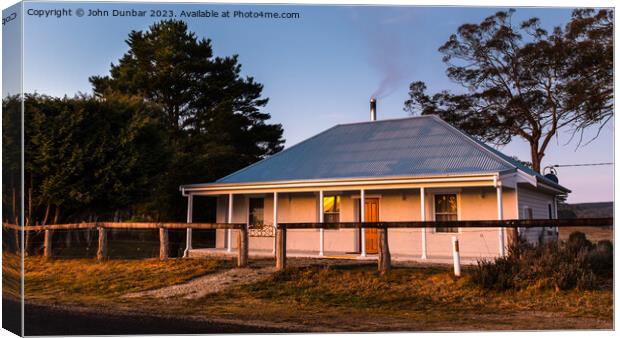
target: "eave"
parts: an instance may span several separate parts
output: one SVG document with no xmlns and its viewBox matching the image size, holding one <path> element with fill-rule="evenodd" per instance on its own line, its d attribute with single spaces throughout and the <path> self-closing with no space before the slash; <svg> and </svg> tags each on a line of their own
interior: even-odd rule
<svg viewBox="0 0 620 338">
<path fill-rule="evenodd" d="M 257 193 L 279 191 L 296 191 L 339 190 L 348 189 L 353 190 L 363 187 L 381 189 L 400 189 L 436 186 L 494 186 L 501 173 L 477 173 L 473 174 L 464 174 L 432 175 L 421 177 L 379 177 L 328 179 L 298 180 L 266 182 L 236 183 L 214 183 L 182 185 L 180 189 L 185 197 L 187 194 L 204 195 L 211 195 L 236 192 L 253 192 Z"/>
</svg>

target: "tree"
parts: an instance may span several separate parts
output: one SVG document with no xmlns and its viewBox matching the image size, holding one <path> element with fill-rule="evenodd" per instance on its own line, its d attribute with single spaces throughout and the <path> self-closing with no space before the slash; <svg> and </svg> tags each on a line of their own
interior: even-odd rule
<svg viewBox="0 0 620 338">
<path fill-rule="evenodd" d="M 566 28 L 566 37 L 570 44 L 571 48 L 569 67 L 567 73 L 569 80 L 567 91 L 569 95 L 569 100 L 577 114 L 575 121 L 578 131 L 583 132 L 588 126 L 599 125 L 599 131 L 613 116 L 613 10 L 600 10 L 596 12 L 592 9 L 578 9 L 573 12 L 573 18 Z"/>
<path fill-rule="evenodd" d="M 463 94 L 455 94 L 445 91 L 430 95 L 426 94 L 426 84 L 418 81 L 410 84 L 410 97 L 405 103 L 405 110 L 415 114 L 437 114 L 450 123 L 483 140 L 500 145 L 509 143 L 513 137 L 520 137 L 529 143 L 532 166 L 535 171 L 540 172 L 542 159 L 552 138 L 561 130 L 570 129 L 574 132 L 582 131 L 593 125 L 604 125 L 612 116 L 613 102 L 612 79 L 613 75 L 612 12 L 608 10 L 601 10 L 594 16 L 592 11 L 578 10 L 573 13 L 573 17 L 566 30 L 556 27 L 550 33 L 541 28 L 538 18 L 532 18 L 523 22 L 516 28 L 512 23 L 513 10 L 506 12 L 501 11 L 485 19 L 479 24 L 464 24 L 439 49 L 447 66 L 447 77 L 466 88 Z"/>
<path fill-rule="evenodd" d="M 142 102 L 140 98 L 118 97 L 109 96 L 104 100 L 88 96 L 61 99 L 33 94 L 24 96 L 25 130 L 24 140 L 25 162 L 25 225 L 54 223 L 70 220 L 79 221 L 90 215 L 102 216 L 120 210 L 127 210 L 143 201 L 157 184 L 158 176 L 167 164 L 168 153 L 162 132 L 156 119 L 158 107 Z M 17 97 L 4 99 L 3 106 L 10 107 L 21 100 Z"/>
<path fill-rule="evenodd" d="M 183 215 L 182 200 L 178 191 L 179 184 L 212 181 L 279 151 L 283 148 L 282 125 L 266 123 L 271 116 L 262 110 L 269 101 L 261 96 L 263 87 L 251 77 L 241 77 L 241 66 L 236 55 L 229 57 L 214 57 L 210 40 L 197 38 L 183 21 L 169 20 L 156 23 L 145 32 L 133 30 L 126 41 L 129 49 L 116 65 L 112 64 L 109 76 L 94 76 L 90 78 L 95 94 L 101 98 L 115 93 L 137 96 L 162 108 L 161 120 L 168 135 L 169 145 L 173 151 L 172 164 L 167 173 L 165 182 L 161 182 L 160 191 L 156 197 L 157 210 L 163 213 L 162 217 L 180 219 Z"/>
<path fill-rule="evenodd" d="M 3 207 L 2 211 L 3 217 L 3 222 L 19 224 L 19 215 L 21 196 L 21 173 L 22 153 L 23 149 L 21 143 L 22 108 L 21 97 L 18 95 L 12 95 L 3 98 L 2 117 L 2 174 L 3 180 L 2 189 L 3 197 L 2 195 Z"/>
</svg>

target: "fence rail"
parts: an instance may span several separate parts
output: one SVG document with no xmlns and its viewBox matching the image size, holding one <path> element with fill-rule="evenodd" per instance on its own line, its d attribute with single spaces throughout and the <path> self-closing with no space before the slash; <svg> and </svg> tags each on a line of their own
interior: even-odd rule
<svg viewBox="0 0 620 338">
<path fill-rule="evenodd" d="M 388 243 L 388 229 L 395 228 L 424 228 L 447 227 L 472 228 L 510 228 L 555 227 L 573 227 L 577 226 L 586 227 L 601 227 L 613 225 L 613 218 L 583 218 L 579 219 L 539 219 L 517 220 L 487 220 L 465 221 L 422 221 L 400 222 L 363 222 L 319 223 L 279 223 L 276 235 L 276 268 L 281 270 L 286 268 L 286 238 L 287 230 L 304 229 L 351 229 L 374 228 L 378 230 L 378 269 L 382 274 L 388 272 L 391 268 L 391 256 Z"/>
<path fill-rule="evenodd" d="M 499 227 L 506 228 L 556 227 L 572 227 L 576 226 L 593 227 L 609 226 L 613 225 L 613 218 L 580 218 L 578 219 L 538 219 L 516 220 L 480 220 L 470 221 L 466 220 L 460 221 L 418 221 L 396 222 L 367 222 L 363 223 L 359 222 L 321 223 L 281 223 L 277 226 L 284 227 L 288 229 L 329 229 L 374 228 L 378 229 L 387 228 L 424 228 L 447 227 L 474 228 L 495 228 Z"/>
<path fill-rule="evenodd" d="M 286 230 L 305 229 L 352 229 L 373 228 L 378 229 L 379 245 L 378 256 L 378 268 L 381 273 L 385 273 L 391 269 L 391 257 L 388 244 L 388 229 L 395 228 L 422 228 L 445 227 L 474 228 L 520 228 L 543 227 L 604 227 L 613 225 L 613 218 L 582 218 L 578 219 L 495 220 L 455 221 L 370 222 L 306 223 L 278 223 L 276 234 L 276 267 L 281 270 L 286 268 Z M 108 222 L 92 222 L 90 223 L 81 223 L 46 225 L 22 227 L 14 224 L 3 223 L 3 227 L 18 231 L 45 231 L 44 248 L 44 257 L 52 258 L 52 238 L 54 230 L 98 229 L 98 243 L 97 260 L 107 259 L 107 238 L 106 229 L 158 229 L 160 242 L 160 260 L 169 258 L 168 247 L 168 229 L 237 229 L 237 265 L 241 267 L 247 265 L 249 248 L 248 231 L 248 225 L 243 223 L 130 223 Z"/>
<path fill-rule="evenodd" d="M 189 228 L 194 229 L 240 229 L 246 226 L 244 223 L 145 223 L 123 222 L 91 222 L 87 223 L 71 223 L 65 224 L 43 225 L 21 227 L 14 224 L 4 223 L 3 226 L 14 230 L 34 231 L 55 230 L 93 229 L 99 228 L 112 229 L 185 229 Z"/>
<path fill-rule="evenodd" d="M 242 223 L 151 223 L 107 222 L 92 222 L 88 223 L 77 223 L 46 225 L 30 226 L 24 227 L 13 224 L 3 223 L 3 227 L 14 231 L 37 232 L 44 231 L 43 255 L 47 258 L 52 258 L 52 241 L 54 230 L 98 229 L 98 237 L 97 260 L 103 260 L 108 257 L 107 230 L 113 229 L 144 230 L 159 230 L 159 238 L 160 246 L 159 255 L 160 259 L 164 260 L 169 258 L 169 239 L 168 230 L 175 229 L 234 229 L 239 230 L 237 238 L 238 245 L 238 267 L 246 266 L 248 261 L 248 228 L 246 224 Z"/>
</svg>

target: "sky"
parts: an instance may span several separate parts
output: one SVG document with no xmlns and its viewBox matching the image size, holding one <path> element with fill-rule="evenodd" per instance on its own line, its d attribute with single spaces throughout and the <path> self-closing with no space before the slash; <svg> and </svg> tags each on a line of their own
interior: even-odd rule
<svg viewBox="0 0 620 338">
<path fill-rule="evenodd" d="M 272 115 L 271 122 L 283 124 L 287 148 L 336 124 L 369 120 L 368 101 L 372 95 L 378 96 L 378 119 L 398 118 L 409 116 L 402 108 L 408 96 L 408 83 L 419 80 L 426 82 L 430 93 L 445 89 L 457 91 L 462 89 L 447 78 L 438 48 L 464 23 L 477 23 L 502 8 L 464 7 L 362 6 L 314 6 L 182 4 L 58 3 L 25 3 L 24 36 L 24 91 L 57 96 L 92 92 L 88 77 L 94 75 L 107 75 L 110 68 L 127 50 L 125 40 L 130 30 L 145 30 L 160 17 L 40 17 L 27 14 L 29 9 L 72 9 L 74 14 L 78 8 L 107 10 L 111 16 L 113 10 L 172 10 L 178 16 L 182 10 L 252 11 L 300 13 L 297 19 L 238 18 L 182 18 L 197 36 L 211 38 L 215 56 L 238 54 L 244 76 L 251 76 L 264 85 L 263 95 L 270 99 L 265 111 Z M 594 141 L 581 147 L 565 133 L 559 134 L 547 151 L 542 165 L 613 162 L 613 120 Z M 567 201 L 574 203 L 613 200 L 613 166 L 558 168 L 560 183 L 572 190 Z M 512 19 L 518 22 L 534 16 L 541 18 L 543 27 L 563 26 L 570 18 L 571 8 L 519 8 Z M 515 138 L 509 145 L 499 148 L 504 153 L 525 160 L 530 158 L 528 144 Z"/>
</svg>

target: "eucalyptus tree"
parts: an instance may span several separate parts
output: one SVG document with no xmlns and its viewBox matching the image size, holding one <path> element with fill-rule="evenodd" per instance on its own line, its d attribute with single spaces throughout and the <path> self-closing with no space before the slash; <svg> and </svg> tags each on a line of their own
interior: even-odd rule
<svg viewBox="0 0 620 338">
<path fill-rule="evenodd" d="M 430 95 L 426 93 L 426 85 L 421 81 L 411 82 L 409 96 L 404 109 L 413 114 L 437 114 L 447 121 L 482 140 L 497 144 L 508 144 L 514 136 L 525 140 L 530 146 L 532 168 L 540 173 L 541 164 L 551 140 L 562 130 L 570 130 L 574 133 L 581 133 L 589 127 L 597 124 L 600 128 L 608 122 L 613 115 L 613 12 L 609 10 L 575 10 L 571 20 L 564 29 L 556 27 L 550 32 L 541 28 L 539 19 L 532 18 L 516 25 L 511 21 L 515 10 L 500 11 L 477 24 L 463 24 L 439 49 L 447 68 L 446 73 L 449 79 L 464 87 L 462 94 L 443 91 Z"/>
</svg>

